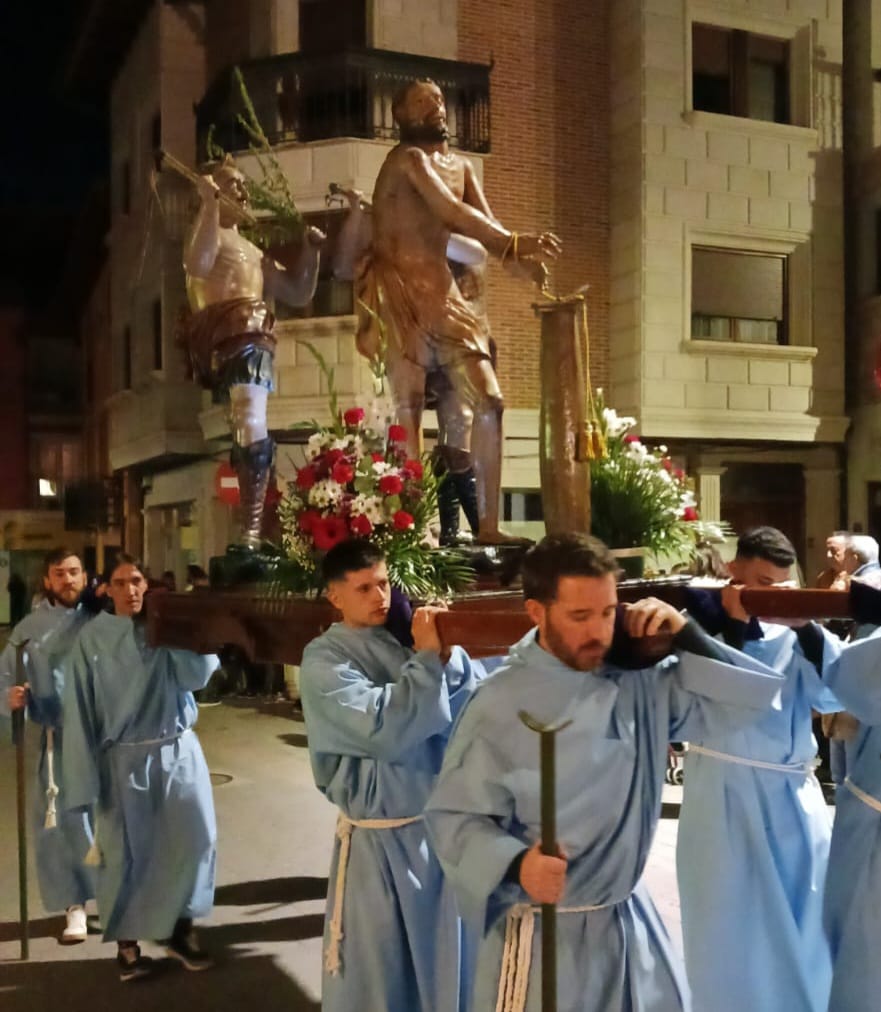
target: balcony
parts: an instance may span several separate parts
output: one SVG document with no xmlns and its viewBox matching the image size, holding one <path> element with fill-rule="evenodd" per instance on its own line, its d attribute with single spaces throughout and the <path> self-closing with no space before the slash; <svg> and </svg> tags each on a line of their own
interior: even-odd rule
<svg viewBox="0 0 881 1012">
<path fill-rule="evenodd" d="M 397 135 L 392 116 L 392 102 L 399 89 L 412 79 L 431 77 L 445 94 L 451 145 L 463 150 L 486 154 L 490 149 L 489 66 L 364 48 L 328 55 L 284 54 L 239 65 L 259 122 L 272 145 L 287 142 L 307 142 L 340 138 L 395 140 Z M 245 107 L 231 67 L 216 79 L 197 108 L 197 151 L 205 158 L 207 133 L 213 125 L 213 141 L 229 152 L 248 150 L 248 136 L 237 119 Z"/>
</svg>

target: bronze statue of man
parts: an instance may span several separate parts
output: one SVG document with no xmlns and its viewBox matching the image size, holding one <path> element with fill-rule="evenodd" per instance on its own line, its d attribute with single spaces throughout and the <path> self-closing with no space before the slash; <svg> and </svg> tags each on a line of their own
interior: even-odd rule
<svg viewBox="0 0 881 1012">
<path fill-rule="evenodd" d="M 325 236 L 317 229 L 307 228 L 296 261 L 287 269 L 238 232 L 242 218 L 235 206 L 247 212 L 248 198 L 244 177 L 229 157 L 211 174 L 200 177 L 201 206 L 186 247 L 184 260 L 188 298 L 193 314 L 187 324 L 185 334 L 191 368 L 196 379 L 226 405 L 233 442 L 230 460 L 238 475 L 241 502 L 239 547 L 254 551 L 260 548 L 263 509 L 274 455 L 274 442 L 267 427 L 267 398 L 273 387 L 273 364 L 276 341 L 273 332 L 274 316 L 264 297 L 276 297 L 292 306 L 302 306 L 313 298 L 318 275 L 319 247 Z"/>
<path fill-rule="evenodd" d="M 355 291 L 359 312 L 358 347 L 368 358 L 377 355 L 385 331 L 386 367 L 400 423 L 407 428 L 411 454 L 421 451 L 421 426 L 427 375 L 439 369 L 449 381 L 459 417 L 446 419 L 448 451 L 459 449 L 474 468 L 479 519 L 479 542 L 492 544 L 509 540 L 498 527 L 502 447 L 502 397 L 490 357 L 487 319 L 463 296 L 447 261 L 459 237 L 466 244 L 476 241 L 518 275 L 540 282 L 545 272 L 541 257 L 554 258 L 560 253 L 560 240 L 550 232 L 518 234 L 504 228 L 493 216 L 470 161 L 449 149 L 444 95 L 433 81 L 412 81 L 395 99 L 392 112 L 400 130 L 400 142 L 388 155 L 377 178 L 372 202 L 372 244 L 355 266 Z"/>
</svg>

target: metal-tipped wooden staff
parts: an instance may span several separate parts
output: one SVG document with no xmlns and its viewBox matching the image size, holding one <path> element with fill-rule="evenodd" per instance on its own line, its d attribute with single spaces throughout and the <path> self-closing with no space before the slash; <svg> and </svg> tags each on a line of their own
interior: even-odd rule
<svg viewBox="0 0 881 1012">
<path fill-rule="evenodd" d="M 20 928 L 20 959 L 29 960 L 29 925 L 27 867 L 27 815 L 26 804 L 25 707 L 12 712 L 12 724 L 13 742 L 16 754 L 17 821 L 18 841 Z M 16 654 L 16 685 L 23 686 L 26 682 L 24 659 L 24 651 L 28 640 L 15 644 Z"/>
<path fill-rule="evenodd" d="M 558 857 L 559 853 L 556 837 L 556 801 L 555 736 L 571 724 L 571 720 L 555 724 L 543 724 L 522 709 L 517 715 L 525 726 L 540 736 L 541 848 L 543 854 Z M 556 1012 L 557 1006 L 556 912 L 556 904 L 541 904 L 542 955 L 542 1012 Z"/>
</svg>

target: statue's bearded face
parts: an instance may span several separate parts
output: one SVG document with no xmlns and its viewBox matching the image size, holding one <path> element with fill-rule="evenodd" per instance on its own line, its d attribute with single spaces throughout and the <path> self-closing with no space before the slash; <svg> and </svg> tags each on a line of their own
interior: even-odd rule
<svg viewBox="0 0 881 1012">
<path fill-rule="evenodd" d="M 439 142 L 448 139 L 449 135 L 444 97 L 439 87 L 431 82 L 415 82 L 408 90 L 397 112 L 401 139 L 406 141 L 427 142 Z"/>
<path fill-rule="evenodd" d="M 247 211 L 249 203 L 249 198 L 243 174 L 234 168 L 224 167 L 214 173 L 213 177 L 222 194 Z M 238 220 L 234 212 L 221 205 L 221 214 L 222 224 L 231 224 Z"/>
</svg>

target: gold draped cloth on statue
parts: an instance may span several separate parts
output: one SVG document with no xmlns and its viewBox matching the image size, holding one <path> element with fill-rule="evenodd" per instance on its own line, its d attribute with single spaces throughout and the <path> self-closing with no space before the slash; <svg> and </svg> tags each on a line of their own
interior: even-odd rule
<svg viewBox="0 0 881 1012">
<path fill-rule="evenodd" d="M 445 297 L 409 287 L 395 267 L 376 258 L 369 251 L 356 264 L 354 290 L 358 317 L 357 346 L 360 353 L 371 360 L 380 355 L 383 344 L 381 326 L 385 331 L 385 340 L 389 355 L 399 355 L 428 370 L 446 367 L 467 356 L 490 359 L 490 337 L 486 319 L 476 315 L 469 307 L 452 277 Z"/>
<path fill-rule="evenodd" d="M 205 388 L 213 389 L 232 380 L 236 382 L 264 382 L 266 369 L 270 369 L 277 342 L 273 332 L 275 318 L 266 303 L 258 299 L 243 297 L 217 302 L 193 313 L 182 325 L 182 334 L 194 378 Z"/>
</svg>

